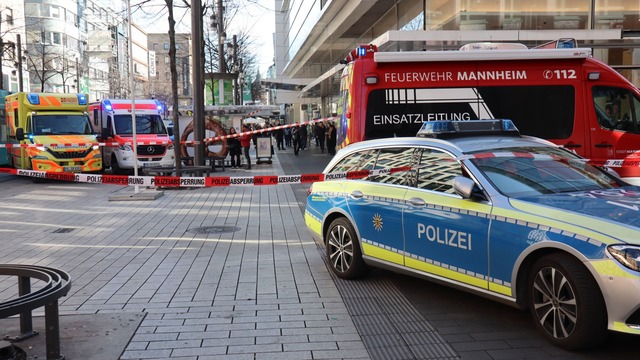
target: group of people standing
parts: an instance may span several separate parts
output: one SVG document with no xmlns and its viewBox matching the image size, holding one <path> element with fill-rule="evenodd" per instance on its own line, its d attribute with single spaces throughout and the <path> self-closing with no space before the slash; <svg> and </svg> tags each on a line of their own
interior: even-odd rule
<svg viewBox="0 0 640 360">
<path fill-rule="evenodd" d="M 312 126 L 310 125 L 306 125 L 294 126 L 292 130 L 294 153 L 295 155 L 299 155 L 299 151 L 307 148 L 311 138 L 312 137 L 316 139 L 316 145 L 320 146 L 322 154 L 324 151 L 326 142 L 327 151 L 329 155 L 335 155 L 335 150 L 337 139 L 337 132 L 333 122 L 329 122 L 326 126 L 324 122 L 318 122 Z"/>
<path fill-rule="evenodd" d="M 227 144 L 229 148 L 229 154 L 231 158 L 231 168 L 235 169 L 240 168 L 241 164 L 241 153 L 243 153 L 245 158 L 246 164 L 243 169 L 251 170 L 251 160 L 249 152 L 251 144 L 252 138 L 251 134 L 245 134 L 240 136 L 227 139 Z M 251 128 L 245 123 L 242 127 L 242 131 L 243 133 L 251 131 Z M 230 130 L 229 135 L 233 135 L 237 133 L 234 127 L 231 127 Z"/>
<path fill-rule="evenodd" d="M 316 145 L 320 147 L 322 153 L 324 153 L 325 145 L 329 155 L 335 155 L 337 138 L 337 132 L 334 123 L 330 121 L 326 124 L 323 122 L 319 122 L 313 125 L 299 124 L 283 129 L 277 129 L 269 134 L 273 134 L 276 140 L 276 146 L 278 150 L 285 150 L 289 147 L 293 147 L 295 155 L 299 155 L 299 150 L 305 150 L 312 138 L 316 138 Z M 231 158 L 231 168 L 241 168 L 241 153 L 245 158 L 245 165 L 243 169 L 251 170 L 251 158 L 249 152 L 253 137 L 250 133 L 235 137 L 231 137 L 227 139 L 227 145 L 229 148 L 229 154 Z M 250 132 L 253 129 L 247 124 L 242 124 L 242 133 Z M 236 128 L 231 127 L 229 135 L 237 134 Z M 279 122 L 274 126 L 280 126 Z"/>
</svg>

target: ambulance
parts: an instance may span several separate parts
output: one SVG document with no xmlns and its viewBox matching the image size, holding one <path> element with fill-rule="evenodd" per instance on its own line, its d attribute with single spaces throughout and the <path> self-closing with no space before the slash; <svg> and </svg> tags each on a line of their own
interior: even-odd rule
<svg viewBox="0 0 640 360">
<path fill-rule="evenodd" d="M 8 161 L 10 166 L 15 168 L 51 172 L 100 172 L 102 168 L 102 162 L 100 150 L 95 134 L 87 113 L 87 99 L 85 94 L 67 94 L 29 93 L 19 92 L 5 96 L 7 143 L 12 145 L 8 150 Z"/>
<path fill-rule="evenodd" d="M 512 119 L 523 134 L 547 139 L 589 159 L 592 164 L 611 167 L 628 183 L 640 186 L 640 93 L 637 87 L 610 67 L 593 57 L 591 49 L 574 47 L 576 41 L 561 41 L 539 48 L 530 49 L 521 44 L 497 44 L 487 43 L 468 45 L 457 51 L 427 51 L 379 52 L 375 45 L 364 45 L 351 52 L 344 62 L 340 86 L 338 137 L 339 148 L 361 140 L 398 136 L 414 136 L 424 122 L 439 120 L 468 120 L 502 118 Z"/>
<path fill-rule="evenodd" d="M 100 130 L 101 136 L 101 141 L 118 144 L 116 145 L 103 147 L 103 160 L 106 167 L 110 167 L 114 174 L 120 174 L 133 171 L 135 164 L 133 141 L 132 110 L 132 101 L 123 99 L 106 99 L 89 104 L 89 115 L 94 126 Z M 139 168 L 175 166 L 174 146 L 171 141 L 163 120 L 164 107 L 158 100 L 135 100 L 136 137 L 137 145 L 137 163 Z"/>
</svg>

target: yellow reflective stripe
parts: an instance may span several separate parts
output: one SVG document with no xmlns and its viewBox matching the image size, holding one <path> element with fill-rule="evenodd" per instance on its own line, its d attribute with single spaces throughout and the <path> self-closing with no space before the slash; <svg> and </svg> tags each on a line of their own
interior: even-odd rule
<svg viewBox="0 0 640 360">
<path fill-rule="evenodd" d="M 451 270 L 443 268 L 439 266 L 431 264 L 408 257 L 405 257 L 405 262 L 406 266 L 412 268 L 420 270 L 429 273 L 437 275 L 463 283 L 486 289 L 489 283 L 485 280 Z"/>
<path fill-rule="evenodd" d="M 312 216 L 309 212 L 305 212 L 305 221 L 308 228 L 317 234 L 321 237 L 322 237 L 322 224 L 319 220 Z"/>
<path fill-rule="evenodd" d="M 363 241 L 362 244 L 363 253 L 368 256 L 373 257 L 390 262 L 402 265 L 404 264 L 403 257 L 401 254 L 372 245 L 368 244 Z"/>
<path fill-rule="evenodd" d="M 562 232 L 571 232 L 585 238 L 585 240 L 598 241 L 605 244 L 613 244 L 614 242 L 609 236 L 588 229 L 596 228 L 605 229 L 610 233 L 614 234 L 618 237 L 624 236 L 629 237 L 629 230 L 610 222 L 598 220 L 590 217 L 571 214 L 561 211 L 556 211 L 552 212 L 547 208 L 512 199 L 511 204 L 519 210 L 514 211 L 503 209 L 494 209 L 494 216 L 503 216 L 534 223 L 552 228 L 561 229 Z M 533 215 L 535 213 L 546 213 L 549 217 L 544 217 Z M 527 213 L 520 212 L 525 210 Z"/>
<path fill-rule="evenodd" d="M 508 296 L 512 296 L 512 291 L 511 287 L 505 286 L 500 284 L 489 282 L 489 290 L 495 292 Z"/>
<path fill-rule="evenodd" d="M 611 259 L 605 259 L 607 260 L 593 261 L 589 262 L 594 268 L 598 274 L 603 275 L 633 279 L 637 279 L 637 276 L 630 273 L 626 271 L 613 260 Z"/>
</svg>

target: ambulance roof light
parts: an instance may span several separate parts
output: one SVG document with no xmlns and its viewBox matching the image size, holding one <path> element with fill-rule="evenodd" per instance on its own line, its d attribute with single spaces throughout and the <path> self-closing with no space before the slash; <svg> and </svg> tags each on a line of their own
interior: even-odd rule
<svg viewBox="0 0 640 360">
<path fill-rule="evenodd" d="M 85 94 L 77 94 L 78 100 L 78 104 L 81 105 L 87 105 L 87 99 Z"/>
<path fill-rule="evenodd" d="M 154 100 L 156 104 L 156 107 L 158 111 L 162 111 L 163 110 L 163 106 L 161 102 L 158 100 Z"/>
<path fill-rule="evenodd" d="M 103 100 L 104 107 L 106 111 L 112 111 L 113 109 L 111 102 L 108 100 Z"/>
<path fill-rule="evenodd" d="M 40 101 L 39 96 L 37 93 L 27 93 L 27 99 L 31 105 L 40 105 Z"/>
<path fill-rule="evenodd" d="M 511 120 L 507 119 L 492 119 L 490 120 L 477 120 L 455 121 L 448 120 L 436 121 L 430 121 L 424 122 L 417 134 L 418 137 L 434 137 L 434 138 L 450 136 L 477 135 L 481 134 L 486 135 L 519 135 L 519 131 Z"/>
</svg>

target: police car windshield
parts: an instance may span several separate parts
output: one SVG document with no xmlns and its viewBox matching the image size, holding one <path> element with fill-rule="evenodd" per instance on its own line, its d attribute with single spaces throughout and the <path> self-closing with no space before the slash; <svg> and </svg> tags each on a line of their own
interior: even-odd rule
<svg viewBox="0 0 640 360">
<path fill-rule="evenodd" d="M 144 115 L 136 114 L 136 133 L 139 134 L 167 134 L 167 132 L 164 123 L 159 115 Z M 116 133 L 120 135 L 133 135 L 131 115 L 115 115 L 114 122 L 115 120 L 115 125 Z"/>
<path fill-rule="evenodd" d="M 86 115 L 70 115 L 48 114 L 46 115 L 33 115 L 32 119 L 33 123 L 33 135 L 58 135 L 81 134 L 94 134 L 89 120 Z"/>
<path fill-rule="evenodd" d="M 516 148 L 495 149 L 490 152 L 485 151 L 471 154 L 473 163 L 483 172 L 487 179 L 493 183 L 497 190 L 510 197 L 524 197 L 536 195 L 618 188 L 623 184 L 602 170 L 590 165 L 585 160 L 575 156 L 561 149 L 548 147 Z"/>
</svg>

